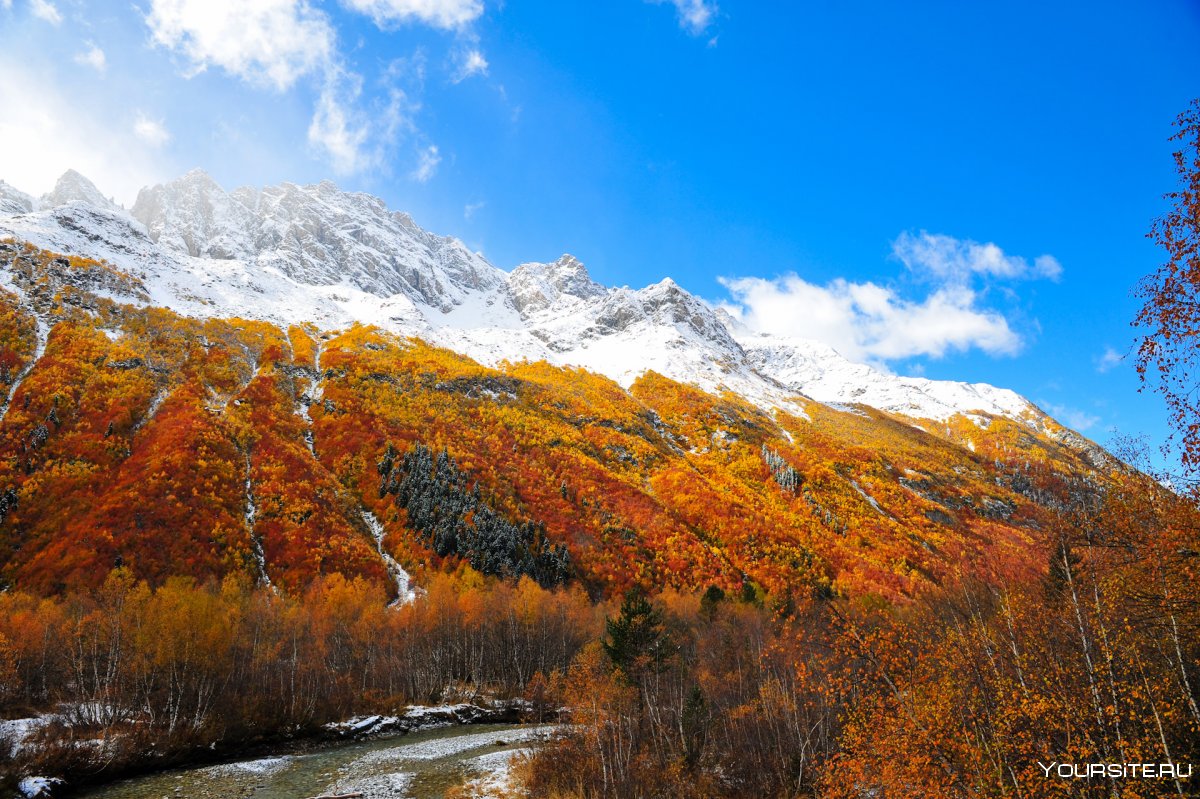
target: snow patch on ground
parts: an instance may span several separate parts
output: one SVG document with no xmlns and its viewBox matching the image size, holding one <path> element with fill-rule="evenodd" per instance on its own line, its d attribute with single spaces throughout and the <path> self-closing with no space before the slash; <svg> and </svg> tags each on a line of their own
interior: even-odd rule
<svg viewBox="0 0 1200 799">
<path fill-rule="evenodd" d="M 47 797 L 51 795 L 55 787 L 63 784 L 62 780 L 38 776 L 22 778 L 18 784 L 18 789 L 22 795 L 28 799 L 37 799 L 41 797 Z"/>
<path fill-rule="evenodd" d="M 367 777 L 349 777 L 338 780 L 325 791 L 330 795 L 362 794 L 362 799 L 382 799 L 410 795 L 408 791 L 416 775 L 401 771 Z"/>
<path fill-rule="evenodd" d="M 355 763 L 364 767 L 392 763 L 437 760 L 457 756 L 470 751 L 499 744 L 508 745 L 544 739 L 554 732 L 558 727 L 551 725 L 535 727 L 496 731 L 429 740 L 405 746 L 369 753 L 358 759 Z"/>
<path fill-rule="evenodd" d="M 58 720 L 58 716 L 53 714 L 34 717 L 16 719 L 0 720 L 0 738 L 11 742 L 15 750 L 19 752 L 27 739 L 51 723 Z"/>
<path fill-rule="evenodd" d="M 484 799 L 511 795 L 519 786 L 515 783 L 512 772 L 513 761 L 518 757 L 530 754 L 532 750 L 524 748 L 491 753 L 469 759 L 463 763 L 469 770 L 480 772 L 481 776 L 467 781 L 464 785 L 464 793 L 469 796 Z"/>
<path fill-rule="evenodd" d="M 852 486 L 860 496 L 868 502 L 875 511 L 881 515 L 887 515 L 878 502 L 863 489 L 857 482 L 852 480 L 850 481 Z"/>
<path fill-rule="evenodd" d="M 362 517 L 369 529 L 377 551 L 384 562 L 386 568 L 396 585 L 397 589 L 397 595 L 393 604 L 402 605 L 416 600 L 417 592 L 412 585 L 410 576 L 406 571 L 384 547 L 384 540 L 386 536 L 386 531 L 379 519 L 370 511 L 362 509 Z"/>
<path fill-rule="evenodd" d="M 261 536 L 257 534 L 255 529 L 257 514 L 257 506 L 253 492 L 251 461 L 250 453 L 246 453 L 245 458 L 244 485 L 244 516 L 245 526 L 251 543 L 252 553 L 259 575 L 259 582 L 268 588 L 273 588 L 267 569 L 267 565 Z"/>
<path fill-rule="evenodd" d="M 288 767 L 294 762 L 295 758 L 284 756 L 268 757 L 250 761 L 245 761 L 214 766 L 201 770 L 207 776 L 234 776 L 240 773 L 247 773 L 259 775 L 266 775 L 278 772 Z"/>
<path fill-rule="evenodd" d="M 974 384 L 891 375 L 867 365 L 854 363 L 844 358 L 831 347 L 816 341 L 736 331 L 738 339 L 751 363 L 783 384 L 814 399 L 834 406 L 859 404 L 906 416 L 944 421 L 957 414 L 964 414 L 975 423 L 983 425 L 992 416 L 1004 416 L 1020 420 L 1041 415 L 1033 405 L 1014 392 L 981 383 Z"/>
<path fill-rule="evenodd" d="M 139 431 L 155 417 L 162 405 L 170 394 L 169 388 L 164 386 L 157 390 L 151 401 L 144 416 L 136 421 L 132 428 L 132 432 L 135 433 Z"/>
</svg>

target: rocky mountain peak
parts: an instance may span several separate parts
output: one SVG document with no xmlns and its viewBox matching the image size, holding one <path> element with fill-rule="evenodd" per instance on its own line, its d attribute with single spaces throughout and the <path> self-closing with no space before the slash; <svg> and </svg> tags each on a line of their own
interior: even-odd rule
<svg viewBox="0 0 1200 799">
<path fill-rule="evenodd" d="M 194 169 L 178 179 L 141 190 L 130 214 L 145 225 L 152 239 L 161 246 L 189 256 L 221 260 L 242 259 L 252 256 L 256 225 L 252 212 L 240 202 L 229 195 L 212 177 L 202 170 Z"/>
<path fill-rule="evenodd" d="M 551 263 L 528 263 L 518 266 L 509 276 L 509 286 L 512 292 L 515 306 L 526 316 L 543 311 L 557 304 L 564 298 L 575 300 L 588 300 L 604 296 L 608 290 L 592 280 L 584 264 L 570 254 L 565 254 Z"/>
<path fill-rule="evenodd" d="M 42 206 L 53 208 L 75 203 L 85 204 L 101 210 L 120 213 L 121 208 L 103 195 L 89 179 L 73 169 L 68 169 L 58 180 L 52 191 L 42 197 Z"/>
<path fill-rule="evenodd" d="M 686 327 L 704 339 L 717 345 L 722 353 L 740 353 L 740 347 L 712 307 L 684 289 L 669 276 L 637 293 L 643 311 L 659 323 Z"/>
<path fill-rule="evenodd" d="M 565 254 L 548 266 L 552 284 L 563 293 L 582 298 L 591 298 L 604 295 L 607 290 L 601 285 L 593 281 L 588 271 L 583 263 L 570 254 Z"/>
</svg>

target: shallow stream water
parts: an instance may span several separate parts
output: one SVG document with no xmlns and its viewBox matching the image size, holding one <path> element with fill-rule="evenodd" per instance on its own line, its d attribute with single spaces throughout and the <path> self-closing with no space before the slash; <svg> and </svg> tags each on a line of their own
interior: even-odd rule
<svg viewBox="0 0 1200 799">
<path fill-rule="evenodd" d="M 504 785 L 510 759 L 535 741 L 550 734 L 551 726 L 469 725 L 422 731 L 394 738 L 335 746 L 310 752 L 171 771 L 110 784 L 83 794 L 84 799 L 304 799 L 308 797 L 362 793 L 364 799 L 431 799 L 442 797 L 447 790 L 471 780 L 479 787 Z"/>
</svg>

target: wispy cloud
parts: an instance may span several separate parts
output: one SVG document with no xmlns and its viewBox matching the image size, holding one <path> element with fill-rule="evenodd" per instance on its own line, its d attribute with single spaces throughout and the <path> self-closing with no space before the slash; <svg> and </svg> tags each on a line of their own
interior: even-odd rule
<svg viewBox="0 0 1200 799">
<path fill-rule="evenodd" d="M 483 0 L 341 0 L 343 6 L 357 12 L 368 15 L 380 27 L 410 22 L 418 22 L 442 29 L 460 28 L 476 20 L 483 12 Z"/>
<path fill-rule="evenodd" d="M 103 50 L 92 42 L 88 42 L 86 50 L 79 53 L 75 56 L 75 62 L 81 65 L 89 67 L 100 73 L 106 72 L 107 64 L 107 60 L 106 55 Z"/>
<path fill-rule="evenodd" d="M 309 144 L 325 155 L 338 174 L 351 174 L 368 167 L 371 159 L 366 152 L 366 144 L 370 134 L 369 123 L 355 118 L 354 107 L 361 93 L 361 81 L 356 75 L 346 74 L 331 70 L 326 79 L 307 133 Z"/>
<path fill-rule="evenodd" d="M 482 201 L 468 203 L 464 208 L 464 219 L 469 220 L 473 218 L 475 214 L 486 206 L 486 202 Z"/>
<path fill-rule="evenodd" d="M 363 91 L 369 81 L 352 66 L 350 57 L 339 48 L 335 19 L 308 0 L 269 0 L 251 3 L 240 0 L 151 0 L 146 19 L 154 43 L 185 57 L 189 75 L 213 68 L 259 88 L 285 92 L 303 80 L 314 88 L 316 97 L 307 131 L 310 148 L 340 175 L 379 169 L 398 148 L 422 139 L 413 119 L 421 104 L 400 86 L 407 81 L 420 94 L 422 58 L 398 59 L 369 79 L 370 92 Z M 488 64 L 469 25 L 483 13 L 483 0 L 339 0 L 346 9 L 369 16 L 381 28 L 409 22 L 456 31 L 459 42 L 470 48 L 464 52 L 457 79 L 486 72 Z M 425 150 L 412 177 L 424 183 L 432 177 L 440 160 L 435 146 Z"/>
<path fill-rule="evenodd" d="M 63 17 L 54 4 L 48 0 L 31 0 L 30 5 L 30 9 L 33 15 L 53 25 L 58 26 L 63 21 Z"/>
<path fill-rule="evenodd" d="M 417 165 L 410 175 L 412 179 L 420 183 L 425 183 L 433 178 L 442 159 L 437 145 L 430 145 L 421 151 Z"/>
<path fill-rule="evenodd" d="M 1008 255 L 996 244 L 957 239 L 950 236 L 921 231 L 916 235 L 904 231 L 893 243 L 893 254 L 914 274 L 941 280 L 965 281 L 975 276 L 982 276 L 1006 279 L 1034 279 L 1041 278 L 1058 279 L 1062 271 L 1061 264 L 1051 255 L 1040 255 L 1031 262 L 1023 257 Z"/>
<path fill-rule="evenodd" d="M 944 287 L 920 300 L 904 299 L 893 290 L 871 283 L 855 283 L 840 279 L 818 286 L 793 274 L 774 279 L 746 278 L 721 280 L 733 298 L 721 306 L 753 331 L 823 341 L 852 360 L 880 363 L 904 358 L 927 357 L 940 358 L 950 352 L 976 348 L 995 355 L 1010 355 L 1020 351 L 1022 341 L 999 312 L 979 307 L 976 293 L 965 287 Z"/>
<path fill-rule="evenodd" d="M 453 82 L 459 83 L 475 75 L 486 75 L 489 67 L 488 62 L 482 52 L 476 48 L 472 48 L 459 55 L 459 65 L 453 77 Z"/>
<path fill-rule="evenodd" d="M 1042 407 L 1053 417 L 1068 427 L 1077 431 L 1083 432 L 1092 428 L 1101 421 L 1100 417 L 1090 413 L 1066 406 L 1053 403 L 1039 402 Z"/>
<path fill-rule="evenodd" d="M 139 112 L 133 126 L 134 133 L 138 138 L 152 147 L 160 147 L 166 144 L 170 139 L 170 135 L 163 122 L 149 117 L 143 113 Z"/>
<path fill-rule="evenodd" d="M 1125 357 L 1111 347 L 1106 347 L 1103 353 L 1096 358 L 1096 370 L 1100 373 L 1105 373 L 1120 365 Z"/>
<path fill-rule="evenodd" d="M 190 60 L 193 73 L 215 66 L 241 79 L 283 90 L 288 89 L 302 76 L 322 69 L 333 60 L 336 37 L 328 16 L 299 0 L 277 0 L 265 3 L 247 3 L 240 0 L 151 0 L 146 20 L 155 44 L 180 53 Z"/>
<path fill-rule="evenodd" d="M 953 352 L 976 350 L 997 356 L 1017 354 L 1024 344 L 1021 335 L 1013 329 L 1005 315 L 983 302 L 992 281 L 1058 277 L 1062 267 L 1049 255 L 1029 260 L 1006 254 L 999 246 L 922 232 L 918 234 L 902 233 L 893 243 L 892 252 L 922 284 L 922 291 L 915 297 L 883 284 L 838 279 L 820 286 L 793 274 L 771 279 L 752 277 L 721 280 L 731 296 L 722 306 L 752 331 L 823 341 L 849 358 L 883 367 L 889 362 L 918 357 L 939 358 Z"/>
<path fill-rule="evenodd" d="M 697 36 L 702 35 L 714 22 L 719 9 L 716 3 L 709 0 L 654 0 L 658 4 L 669 3 L 675 7 L 680 27 L 691 34 Z M 715 45 L 716 39 L 710 40 L 710 45 Z"/>
<path fill-rule="evenodd" d="M 51 73 L 6 54 L 0 54 L 0 73 L 6 77 L 0 81 L 0 108 L 21 108 L 20 115 L 0 119 L 0 153 L 20 153 L 20 158 L 5 158 L 3 179 L 23 190 L 36 194 L 50 189 L 57 177 L 68 168 L 76 169 L 116 196 L 121 203 L 130 204 L 141 187 L 162 179 L 166 172 L 156 150 L 144 146 L 130 124 L 114 124 L 111 108 L 100 114 L 73 93 L 55 84 Z"/>
</svg>

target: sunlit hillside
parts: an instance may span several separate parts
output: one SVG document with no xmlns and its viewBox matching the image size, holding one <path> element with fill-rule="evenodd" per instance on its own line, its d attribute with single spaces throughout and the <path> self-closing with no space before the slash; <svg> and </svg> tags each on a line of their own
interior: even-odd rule
<svg viewBox="0 0 1200 799">
<path fill-rule="evenodd" d="M 396 563 L 420 585 L 427 574 L 466 561 L 486 574 L 533 576 L 547 585 L 575 578 L 598 598 L 636 587 L 800 593 L 911 598 L 961 572 L 1026 576 L 1044 567 L 1052 528 L 1094 506 L 1104 487 L 1131 476 L 1117 460 L 1045 417 L 1024 422 L 975 414 L 942 422 L 894 416 L 862 406 L 830 406 L 797 397 L 802 413 L 768 413 L 732 395 L 716 396 L 648 372 L 626 391 L 606 377 L 538 362 L 486 368 L 459 354 L 359 325 L 339 332 L 234 319 L 199 321 L 162 309 L 121 305 L 107 297 L 118 284 L 125 295 L 141 289 L 119 266 L 5 244 L 2 267 L 18 294 L 4 292 L 0 358 L 8 400 L 0 432 L 3 572 L 7 584 L 45 594 L 99 584 L 118 565 L 154 584 L 181 573 L 201 580 L 235 574 L 296 591 L 323 573 L 360 575 L 398 592 Z"/>
</svg>

